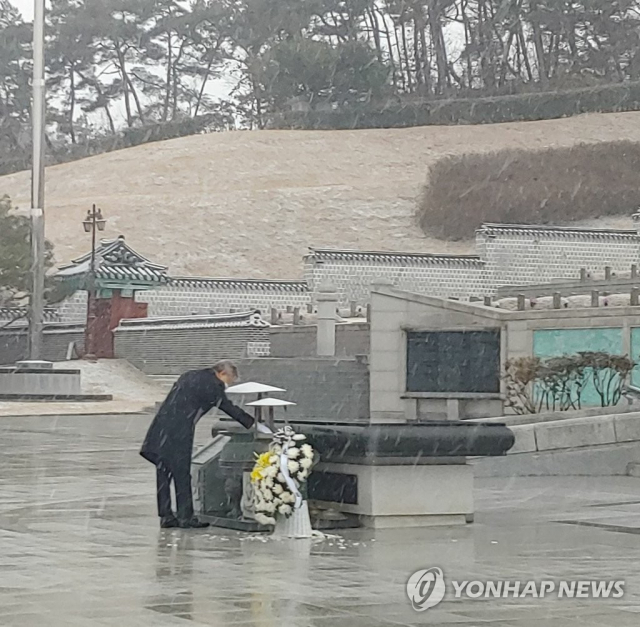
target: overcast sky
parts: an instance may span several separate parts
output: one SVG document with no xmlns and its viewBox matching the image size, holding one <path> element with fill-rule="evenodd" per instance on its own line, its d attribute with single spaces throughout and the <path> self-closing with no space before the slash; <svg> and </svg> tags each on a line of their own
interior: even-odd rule
<svg viewBox="0 0 640 627">
<path fill-rule="evenodd" d="M 32 19 L 33 15 L 34 0 L 10 0 L 21 12 L 24 18 L 29 21 Z"/>
</svg>

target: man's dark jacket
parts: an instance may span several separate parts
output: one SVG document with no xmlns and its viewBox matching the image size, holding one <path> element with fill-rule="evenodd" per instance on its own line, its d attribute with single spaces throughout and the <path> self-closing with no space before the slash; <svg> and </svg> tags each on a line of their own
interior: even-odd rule
<svg viewBox="0 0 640 627">
<path fill-rule="evenodd" d="M 149 428 L 140 453 L 147 460 L 157 465 L 160 461 L 169 462 L 187 460 L 191 459 L 196 424 L 200 418 L 214 407 L 218 407 L 223 412 L 247 428 L 252 426 L 254 419 L 247 413 L 229 401 L 225 392 L 225 385 L 211 369 L 187 371 L 176 382 L 158 411 Z"/>
</svg>

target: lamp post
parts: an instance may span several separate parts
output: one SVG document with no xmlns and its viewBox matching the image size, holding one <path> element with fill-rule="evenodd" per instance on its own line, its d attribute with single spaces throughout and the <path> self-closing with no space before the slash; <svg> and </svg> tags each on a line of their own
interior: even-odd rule
<svg viewBox="0 0 640 627">
<path fill-rule="evenodd" d="M 38 360 L 42 358 L 44 300 L 45 258 L 44 210 L 44 147 L 45 91 L 44 68 L 44 24 L 45 0 L 34 0 L 33 45 L 32 121 L 32 174 L 30 219 L 31 223 L 31 241 L 32 287 L 30 300 L 29 349 L 29 360 Z"/>
<path fill-rule="evenodd" d="M 101 210 L 93 204 L 92 209 L 87 211 L 87 214 L 83 222 L 84 231 L 92 235 L 90 266 L 88 276 L 87 295 L 88 293 L 87 306 L 87 315 L 85 333 L 85 357 L 93 357 L 95 354 L 94 339 L 94 328 L 96 315 L 95 311 L 96 291 L 96 271 L 95 264 L 96 242 L 96 231 L 104 231 L 106 224 L 106 220 L 103 216 Z"/>
</svg>

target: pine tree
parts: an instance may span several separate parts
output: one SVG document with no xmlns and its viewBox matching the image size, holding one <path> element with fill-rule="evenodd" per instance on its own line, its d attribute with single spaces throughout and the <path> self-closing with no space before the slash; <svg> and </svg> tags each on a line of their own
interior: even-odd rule
<svg viewBox="0 0 640 627">
<path fill-rule="evenodd" d="M 28 296 L 31 284 L 30 224 L 27 217 L 17 214 L 13 209 L 9 196 L 2 196 L 0 200 L 0 306 L 14 306 L 23 302 Z M 46 253 L 45 266 L 49 270 L 53 264 L 53 246 L 46 241 Z"/>
<path fill-rule="evenodd" d="M 24 24 L 19 13 L 8 0 L 0 0 L 0 172 L 11 169 L 9 163 L 3 166 L 3 162 L 9 162 L 21 154 L 28 142 L 28 133 L 25 134 L 24 129 L 29 123 L 31 93 L 29 83 L 31 62 L 30 61 L 30 28 Z M 25 164 L 18 163 L 19 168 Z"/>
</svg>

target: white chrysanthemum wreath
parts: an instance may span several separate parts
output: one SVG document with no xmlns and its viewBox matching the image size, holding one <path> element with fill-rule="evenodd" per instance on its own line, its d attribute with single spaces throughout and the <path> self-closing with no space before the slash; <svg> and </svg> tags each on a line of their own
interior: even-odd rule
<svg viewBox="0 0 640 627">
<path fill-rule="evenodd" d="M 290 426 L 276 432 L 267 452 L 256 456 L 256 463 L 251 474 L 255 501 L 255 518 L 257 522 L 267 525 L 275 525 L 278 516 L 288 517 L 302 505 L 303 500 L 300 489 L 308 479 L 314 462 L 315 452 L 309 444 L 303 443 L 306 438 L 303 434 L 297 434 Z"/>
</svg>

